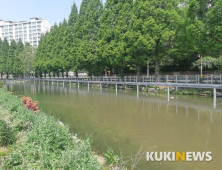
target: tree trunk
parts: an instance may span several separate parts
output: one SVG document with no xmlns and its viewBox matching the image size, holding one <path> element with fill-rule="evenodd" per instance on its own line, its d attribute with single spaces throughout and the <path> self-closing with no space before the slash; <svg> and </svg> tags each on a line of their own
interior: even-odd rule
<svg viewBox="0 0 222 170">
<path fill-rule="evenodd" d="M 139 74 L 140 76 L 140 71 L 141 67 L 136 67 L 136 71 L 137 75 L 136 73 L 137 78 L 137 82 L 141 81 L 140 80 L 140 78 Z"/>
<path fill-rule="evenodd" d="M 107 68 L 105 66 L 105 78 L 107 78 Z"/>
<path fill-rule="evenodd" d="M 147 78 L 149 78 L 149 57 L 147 60 Z"/>
<path fill-rule="evenodd" d="M 51 75 L 49 71 L 48 75 L 49 73 L 49 77 L 51 80 Z"/>
<path fill-rule="evenodd" d="M 155 61 L 155 82 L 156 82 L 160 81 L 158 80 L 159 74 L 159 61 Z"/>
</svg>

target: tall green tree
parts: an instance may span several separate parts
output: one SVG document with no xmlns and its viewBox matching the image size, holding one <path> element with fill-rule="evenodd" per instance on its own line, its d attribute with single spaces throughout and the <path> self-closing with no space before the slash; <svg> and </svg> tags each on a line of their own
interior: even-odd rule
<svg viewBox="0 0 222 170">
<path fill-rule="evenodd" d="M 81 49 L 79 49 L 79 45 L 80 45 L 83 39 L 85 23 L 87 11 L 88 8 L 90 3 L 90 0 L 83 0 L 80 7 L 80 11 L 77 18 L 77 21 L 74 26 L 74 32 L 72 45 L 71 49 L 72 61 L 72 68 L 76 74 L 77 76 L 80 69 L 83 69 L 82 64 L 83 66 L 83 63 L 81 59 L 81 57 L 79 57 L 81 53 Z"/>
<path fill-rule="evenodd" d="M 33 64 L 36 52 L 36 48 L 35 47 L 31 47 L 29 43 L 26 43 L 26 44 L 24 48 L 23 53 L 22 51 L 19 55 L 19 59 L 21 60 L 22 65 L 23 73 L 25 76 L 29 76 L 29 77 L 31 76 L 31 72 L 34 71 L 33 66 Z"/>
<path fill-rule="evenodd" d="M 2 79 L 3 70 L 2 66 L 4 65 L 2 65 L 3 63 L 2 59 L 3 61 L 2 51 L 2 39 L 0 37 L 0 71 L 1 77 Z"/>
<path fill-rule="evenodd" d="M 21 39 L 20 38 L 17 44 L 16 55 L 16 56 L 20 56 L 18 55 L 23 51 L 24 47 L 24 45 Z"/>
<path fill-rule="evenodd" d="M 75 2 L 74 2 L 71 8 L 71 12 L 69 16 L 68 22 L 68 26 L 74 27 L 74 26 L 77 21 L 78 14 L 78 10 Z"/>
<path fill-rule="evenodd" d="M 16 51 L 17 45 L 15 41 L 16 40 L 12 40 L 9 47 L 9 49 L 6 65 L 6 69 L 5 71 L 8 79 L 9 74 L 13 74 L 14 76 L 14 72 L 13 67 L 15 61 L 16 55 Z"/>
<path fill-rule="evenodd" d="M 118 1 L 111 0 L 107 0 L 104 10 L 103 14 L 101 17 L 100 22 L 101 22 L 100 26 L 100 30 L 98 34 L 98 48 L 97 52 L 99 56 L 99 60 L 104 67 L 115 70 L 115 73 L 122 75 L 124 74 L 124 70 L 127 66 L 126 58 L 127 56 L 126 50 L 128 47 L 127 48 L 127 43 L 125 37 L 125 33 L 127 32 L 130 22 L 130 18 L 132 6 L 133 1 L 128 0 Z"/>
<path fill-rule="evenodd" d="M 99 18 L 101 17 L 103 10 L 103 6 L 100 0 L 91 0 L 86 12 L 84 23 L 81 28 L 83 34 L 81 38 L 81 41 L 77 50 L 79 60 L 81 61 L 81 67 L 84 69 L 91 75 L 96 72 L 99 72 L 98 58 L 96 54 L 97 47 L 98 37 L 97 35 L 100 27 L 100 23 Z"/>
<path fill-rule="evenodd" d="M 9 55 L 9 44 L 7 39 L 5 37 L 2 43 L 2 48 L 1 46 L 2 54 L 0 60 L 1 64 L 0 62 L 0 68 L 1 74 L 2 74 L 6 73 L 7 75 L 6 71 L 7 73 L 7 67 L 6 67 L 8 55 Z"/>
<path fill-rule="evenodd" d="M 218 57 L 222 55 L 222 23 L 221 25 L 222 18 L 221 20 L 222 12 L 222 0 L 214 0 L 213 3 L 214 4 L 210 6 L 208 11 L 207 12 L 206 16 L 207 18 L 205 24 L 205 34 L 207 38 L 207 44 L 208 54 L 214 57 Z"/>
<path fill-rule="evenodd" d="M 68 71 L 71 70 L 72 66 L 72 60 L 70 54 L 70 48 L 72 40 L 71 42 L 69 36 L 70 31 L 69 33 L 67 30 L 67 28 L 70 27 L 67 22 L 65 18 L 63 21 L 63 22 L 60 27 L 60 35 L 59 33 L 61 44 L 61 49 L 60 54 L 62 62 L 62 68 L 66 73 L 66 77 L 68 77 Z"/>
<path fill-rule="evenodd" d="M 44 74 L 43 63 L 44 61 L 43 54 L 45 46 L 44 47 L 45 43 L 45 39 L 48 34 L 48 32 L 46 32 L 45 36 L 43 33 L 40 38 L 38 47 L 36 53 L 36 55 L 34 59 L 33 66 L 35 71 L 35 75 L 41 77 L 42 77 L 43 72 Z"/>
<path fill-rule="evenodd" d="M 130 25 L 130 30 L 127 34 L 128 38 L 128 41 L 130 41 L 131 47 L 129 51 L 130 61 L 136 66 L 137 70 L 137 76 L 140 70 L 140 67 L 146 60 L 148 58 L 155 63 L 155 73 L 156 81 L 158 81 L 159 71 L 160 73 L 160 66 L 159 68 L 160 63 L 165 61 L 169 59 L 173 54 L 175 50 L 174 44 L 176 39 L 181 20 L 180 16 L 177 10 L 179 7 L 178 1 L 174 0 L 136 0 L 134 3 L 133 15 L 132 16 L 132 21 Z"/>
<path fill-rule="evenodd" d="M 23 70 L 22 65 L 22 64 L 19 58 L 19 54 L 23 52 L 24 46 L 24 45 L 21 39 L 20 38 L 17 44 L 15 55 L 15 57 L 13 65 L 13 74 L 16 76 L 22 75 Z"/>
</svg>

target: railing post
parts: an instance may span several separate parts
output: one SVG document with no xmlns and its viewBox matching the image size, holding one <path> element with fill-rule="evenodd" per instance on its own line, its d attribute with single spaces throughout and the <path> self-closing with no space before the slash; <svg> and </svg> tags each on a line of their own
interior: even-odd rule
<svg viewBox="0 0 222 170">
<path fill-rule="evenodd" d="M 207 85 L 209 82 L 209 77 L 207 73 Z"/>
<path fill-rule="evenodd" d="M 199 74 L 198 76 L 198 85 L 199 83 Z"/>
<path fill-rule="evenodd" d="M 137 83 L 137 97 L 139 97 L 139 85 Z"/>
<path fill-rule="evenodd" d="M 169 91 L 169 86 L 167 86 L 167 91 L 168 101 L 169 103 L 169 96 L 170 98 Z"/>
<path fill-rule="evenodd" d="M 131 75 L 130 77 L 130 83 L 131 81 Z"/>
<path fill-rule="evenodd" d="M 211 73 L 211 85 L 213 80 L 213 75 Z"/>
<path fill-rule="evenodd" d="M 117 93 L 117 82 L 115 86 L 116 90 L 116 95 Z"/>
<path fill-rule="evenodd" d="M 212 89 L 214 90 L 214 108 L 216 108 L 216 88 Z"/>
<path fill-rule="evenodd" d="M 168 83 L 168 75 L 166 75 L 166 83 Z"/>
<path fill-rule="evenodd" d="M 149 75 L 150 81 L 149 81 L 151 84 L 151 79 L 152 75 L 150 77 Z"/>
<path fill-rule="evenodd" d="M 177 83 L 177 75 L 175 75 L 175 83 Z"/>
<path fill-rule="evenodd" d="M 196 85 L 197 83 L 197 74 L 196 76 Z"/>
<path fill-rule="evenodd" d="M 185 75 L 185 81 L 187 85 L 187 75 Z"/>
<path fill-rule="evenodd" d="M 220 75 L 220 85 L 221 83 L 221 73 Z"/>
</svg>

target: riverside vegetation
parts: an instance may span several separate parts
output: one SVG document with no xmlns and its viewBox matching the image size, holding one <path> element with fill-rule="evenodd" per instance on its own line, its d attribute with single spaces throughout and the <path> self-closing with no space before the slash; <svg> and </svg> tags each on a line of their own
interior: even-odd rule
<svg viewBox="0 0 222 170">
<path fill-rule="evenodd" d="M 212 96 L 213 94 L 213 90 L 211 89 L 178 89 L 177 92 L 174 88 L 170 88 L 170 94 L 185 95 L 189 95 L 206 96 Z M 167 87 L 152 86 L 148 86 L 146 87 L 142 87 L 140 90 L 143 92 L 149 92 L 162 93 L 166 94 L 167 92 Z M 126 90 L 137 90 L 137 87 L 135 86 L 120 86 Z M 107 85 L 109 86 L 104 86 L 111 89 L 115 89 L 115 85 Z M 99 85 L 100 84 L 92 84 L 92 87 L 95 88 L 100 88 Z"/>
<path fill-rule="evenodd" d="M 176 91 L 175 89 L 171 88 L 170 89 L 170 94 L 174 94 L 187 95 L 191 95 L 206 96 L 212 96 L 213 94 L 213 90 L 211 89 L 206 89 L 208 90 L 204 89 L 179 89 Z M 167 88 L 161 88 L 157 86 L 148 86 L 150 87 L 145 87 L 145 88 L 141 90 L 145 92 L 150 92 L 150 88 L 152 92 L 165 93 L 167 93 Z"/>
<path fill-rule="evenodd" d="M 90 139 L 76 141 L 73 139 L 73 135 L 69 132 L 69 126 L 62 126 L 57 123 L 56 119 L 47 115 L 43 112 L 39 110 L 35 115 L 32 110 L 30 110 L 23 106 L 21 99 L 11 94 L 4 89 L 0 87 L 0 169 L 4 170 L 13 169 L 84 169 L 101 169 L 101 167 L 94 156 L 90 146 Z"/>
</svg>

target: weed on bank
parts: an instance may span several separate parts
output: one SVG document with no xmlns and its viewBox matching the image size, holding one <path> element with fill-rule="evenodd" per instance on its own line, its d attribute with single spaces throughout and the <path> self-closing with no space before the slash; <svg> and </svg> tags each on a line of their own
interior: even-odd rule
<svg viewBox="0 0 222 170">
<path fill-rule="evenodd" d="M 56 119 L 45 114 L 44 112 L 40 111 L 33 113 L 33 110 L 29 110 L 23 106 L 21 99 L 11 94 L 4 89 L 0 87 L 0 157 L 0 170 L 10 170 L 39 169 L 65 169 L 69 170 L 73 169 L 96 170 L 101 168 L 94 156 L 91 148 L 89 139 L 76 141 L 73 138 L 68 126 L 61 126 Z"/>
</svg>

